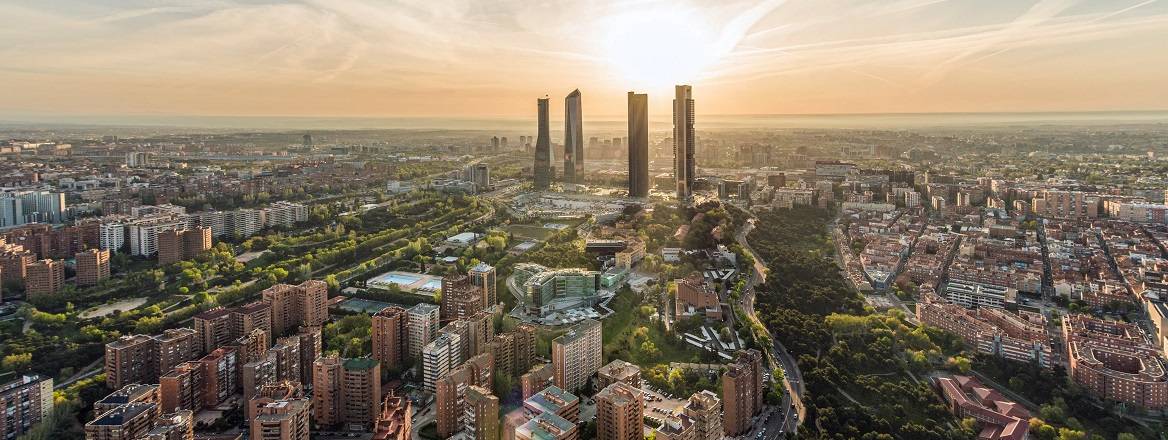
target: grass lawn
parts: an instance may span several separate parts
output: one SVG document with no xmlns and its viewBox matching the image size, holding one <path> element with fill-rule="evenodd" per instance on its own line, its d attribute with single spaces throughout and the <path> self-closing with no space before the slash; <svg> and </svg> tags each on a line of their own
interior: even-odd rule
<svg viewBox="0 0 1168 440">
<path fill-rule="evenodd" d="M 513 234 L 517 237 L 541 241 L 545 241 L 551 236 L 557 232 L 555 230 L 544 228 L 538 225 L 510 225 L 506 227 L 507 232 Z"/>
</svg>

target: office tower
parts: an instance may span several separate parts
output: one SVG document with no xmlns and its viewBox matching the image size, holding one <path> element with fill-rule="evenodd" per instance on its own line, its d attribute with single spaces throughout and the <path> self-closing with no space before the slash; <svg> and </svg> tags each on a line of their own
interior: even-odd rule
<svg viewBox="0 0 1168 440">
<path fill-rule="evenodd" d="M 468 275 L 473 285 L 482 289 L 485 300 L 484 302 L 486 307 L 492 307 L 498 303 L 497 291 L 496 272 L 495 268 L 484 262 L 481 262 L 468 270 Z"/>
<path fill-rule="evenodd" d="M 617 382 L 600 391 L 594 398 L 596 402 L 596 408 L 597 438 L 601 440 L 643 440 L 644 401 L 642 391 L 622 382 Z"/>
<path fill-rule="evenodd" d="M 721 440 L 724 436 L 722 414 L 722 402 L 714 392 L 707 390 L 692 394 L 682 409 L 682 414 L 690 418 L 694 423 L 695 440 Z"/>
<path fill-rule="evenodd" d="M 420 303 L 407 310 L 409 331 L 408 359 L 415 360 L 420 358 L 423 348 L 432 341 L 437 335 L 439 329 L 440 317 L 440 307 L 436 305 L 427 303 Z"/>
<path fill-rule="evenodd" d="M 470 386 L 477 386 L 485 388 L 493 386 L 493 375 L 494 365 L 493 356 L 488 353 L 484 353 L 449 371 L 436 380 L 434 390 L 435 398 L 437 430 L 440 438 L 447 438 L 466 427 L 467 397 L 467 391 Z M 499 417 L 496 410 L 495 418 Z"/>
<path fill-rule="evenodd" d="M 76 284 L 79 286 L 85 286 L 96 285 L 101 281 L 109 278 L 111 274 L 110 261 L 110 253 L 108 250 L 90 249 L 75 254 L 76 270 Z"/>
<path fill-rule="evenodd" d="M 298 329 L 296 336 L 299 340 L 300 345 L 299 350 L 301 359 L 300 364 L 301 383 L 308 386 L 313 384 L 313 370 L 312 365 L 322 354 L 322 335 L 320 326 L 303 326 Z"/>
<path fill-rule="evenodd" d="M 723 393 L 724 417 L 723 424 L 725 434 L 731 436 L 738 436 L 750 430 L 752 417 L 761 411 L 762 395 L 762 378 L 761 353 L 754 349 L 738 351 L 735 363 L 729 365 L 727 371 L 723 375 Z"/>
<path fill-rule="evenodd" d="M 520 377 L 521 396 L 525 400 L 549 386 L 554 386 L 554 369 L 552 364 L 540 364 L 531 367 L 528 371 Z"/>
<path fill-rule="evenodd" d="M 498 397 L 494 396 L 488 388 L 472 385 L 467 388 L 466 395 L 466 403 L 464 415 L 466 430 L 473 440 L 499 440 L 500 405 Z"/>
<path fill-rule="evenodd" d="M 478 192 L 487 191 L 491 188 L 490 167 L 488 164 L 481 163 L 473 166 L 471 170 L 471 180 L 475 185 Z"/>
<path fill-rule="evenodd" d="M 51 415 L 54 403 L 53 396 L 53 379 L 35 374 L 26 374 L 16 379 L 0 385 L 0 439 L 13 439 L 23 435 L 34 426 Z"/>
<path fill-rule="evenodd" d="M 40 295 L 51 295 L 57 293 L 60 289 L 64 287 L 64 263 L 60 261 L 50 260 L 41 260 L 27 266 L 27 274 L 25 288 L 25 293 L 28 298 Z"/>
<path fill-rule="evenodd" d="M 597 389 L 602 389 L 613 383 L 620 382 L 627 383 L 636 388 L 640 388 L 642 385 L 640 367 L 625 361 L 617 359 L 602 367 L 597 372 L 597 377 L 595 387 Z"/>
<path fill-rule="evenodd" d="M 156 421 L 154 428 L 149 431 L 141 440 L 194 440 L 194 415 L 193 411 L 187 410 L 181 410 L 162 414 Z"/>
<path fill-rule="evenodd" d="M 673 102 L 675 180 L 676 178 L 678 200 L 684 202 L 692 196 L 692 189 L 696 170 L 695 161 L 694 104 L 691 86 L 687 85 L 677 85 L 675 89 L 675 98 Z"/>
<path fill-rule="evenodd" d="M 648 155 L 648 137 L 647 94 L 638 94 L 628 91 L 628 158 L 629 174 L 628 188 L 630 197 L 647 197 L 649 192 Z"/>
<path fill-rule="evenodd" d="M 549 98 L 542 98 L 537 100 L 538 116 L 538 130 L 535 151 L 535 158 L 533 170 L 534 184 L 534 189 L 538 191 L 547 190 L 550 186 L 551 181 L 549 117 Z"/>
<path fill-rule="evenodd" d="M 424 387 L 427 391 L 434 392 L 436 381 L 457 366 L 461 350 L 461 337 L 456 334 L 441 334 L 423 348 L 422 353 Z"/>
<path fill-rule="evenodd" d="M 277 357 L 273 351 L 263 358 L 248 362 L 242 365 L 241 370 L 242 393 L 244 402 L 250 401 L 259 391 L 261 387 L 277 383 L 278 376 L 277 369 Z"/>
<path fill-rule="evenodd" d="M 580 90 L 576 89 L 565 98 L 565 110 L 564 177 L 564 184 L 583 184 L 583 173 L 584 151 L 582 128 L 582 106 Z"/>
<path fill-rule="evenodd" d="M 84 430 L 86 440 L 135 440 L 143 436 L 153 428 L 159 412 L 157 403 L 132 403 L 123 405 L 99 415 L 93 420 L 85 424 Z"/>
<path fill-rule="evenodd" d="M 212 408 L 225 401 L 232 396 L 237 385 L 238 369 L 237 356 L 234 349 L 226 348 L 217 348 L 197 361 L 202 365 L 203 384 L 202 401 L 204 407 Z"/>
<path fill-rule="evenodd" d="M 441 309 L 440 316 L 446 320 L 456 320 L 469 317 L 483 310 L 485 298 L 483 289 L 472 284 L 470 277 L 463 275 L 446 275 L 442 281 Z"/>
<path fill-rule="evenodd" d="M 305 398 L 298 398 L 271 402 L 257 408 L 257 413 L 250 421 L 250 440 L 310 440 L 310 424 L 312 412 L 312 405 L 310 400 Z"/>
<path fill-rule="evenodd" d="M 407 312 L 404 308 L 396 306 L 388 306 L 372 316 L 372 356 L 379 361 L 387 369 L 394 370 L 404 365 L 404 354 L 407 350 L 409 329 Z"/>
<path fill-rule="evenodd" d="M 602 327 L 599 321 L 587 319 L 573 327 L 565 334 L 554 339 L 552 345 L 552 359 L 556 386 L 571 392 L 579 390 L 586 384 L 589 378 L 601 367 L 603 355 L 602 336 Z"/>
<path fill-rule="evenodd" d="M 162 375 L 159 379 L 161 406 L 160 410 L 164 412 L 173 412 L 179 410 L 189 410 L 196 411 L 202 408 L 203 374 L 204 370 L 199 362 L 185 362 L 175 367 L 169 372 Z"/>
<path fill-rule="evenodd" d="M 262 301 L 271 306 L 271 330 L 274 336 L 283 336 L 300 326 L 319 326 L 328 320 L 327 301 L 328 286 L 324 281 L 316 280 L 308 280 L 297 286 L 285 284 L 278 284 L 262 291 Z"/>
<path fill-rule="evenodd" d="M 346 359 L 343 363 L 343 394 L 344 404 L 343 408 L 344 414 L 343 420 L 351 426 L 359 426 L 367 430 L 376 424 L 381 411 L 381 380 L 380 365 L 376 360 L 367 358 Z"/>
<path fill-rule="evenodd" d="M 131 384 L 114 391 L 94 403 L 93 410 L 95 414 L 101 414 L 122 405 L 141 402 L 150 403 L 160 403 L 160 389 L 158 385 Z"/>
<path fill-rule="evenodd" d="M 382 411 L 374 431 L 372 440 L 409 440 L 412 429 L 412 404 L 408 396 L 398 396 L 391 390 L 386 396 L 382 404 Z"/>
</svg>

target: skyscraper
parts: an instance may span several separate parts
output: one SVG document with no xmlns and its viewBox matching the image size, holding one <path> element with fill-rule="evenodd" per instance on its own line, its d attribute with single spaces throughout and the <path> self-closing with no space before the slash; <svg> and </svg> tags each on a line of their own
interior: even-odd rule
<svg viewBox="0 0 1168 440">
<path fill-rule="evenodd" d="M 577 184 L 582 183 L 583 175 L 584 148 L 582 130 L 582 107 L 580 91 L 577 89 L 570 93 L 565 100 L 564 183 L 569 184 Z"/>
<path fill-rule="evenodd" d="M 686 201 L 691 197 L 695 171 L 694 103 L 691 86 L 687 85 L 676 85 L 675 90 L 675 98 L 673 102 L 675 174 L 677 186 L 677 193 L 679 201 Z"/>
<path fill-rule="evenodd" d="M 647 94 L 637 94 L 633 92 L 628 92 L 628 151 L 629 179 L 628 188 L 630 197 L 647 197 L 649 190 L 648 155 Z"/>
<path fill-rule="evenodd" d="M 547 190 L 550 186 L 550 145 L 549 122 L 549 98 L 541 98 L 537 100 L 538 114 L 538 132 L 535 149 L 535 158 L 533 170 L 534 182 L 534 190 Z"/>
</svg>

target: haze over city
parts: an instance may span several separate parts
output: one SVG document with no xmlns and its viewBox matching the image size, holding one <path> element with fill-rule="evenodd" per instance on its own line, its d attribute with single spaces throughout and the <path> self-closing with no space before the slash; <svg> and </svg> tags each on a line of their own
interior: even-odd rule
<svg viewBox="0 0 1168 440">
<path fill-rule="evenodd" d="M 534 97 L 584 90 L 587 118 L 623 115 L 624 91 L 648 92 L 651 114 L 668 114 L 671 85 L 689 83 L 699 90 L 698 114 L 781 114 L 1126 111 L 1165 110 L 1168 70 L 1168 2 L 1149 0 L 968 1 L 964 0 L 828 1 L 603 1 L 557 2 L 439 0 L 386 2 L 366 0 L 160 2 L 159 1 L 0 2 L 2 49 L 0 120 L 45 120 L 55 115 L 112 122 L 183 116 L 437 117 L 531 117 Z"/>
</svg>

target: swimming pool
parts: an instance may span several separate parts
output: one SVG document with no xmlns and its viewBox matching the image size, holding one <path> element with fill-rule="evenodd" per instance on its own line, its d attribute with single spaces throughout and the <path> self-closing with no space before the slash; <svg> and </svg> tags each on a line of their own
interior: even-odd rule
<svg viewBox="0 0 1168 440">
<path fill-rule="evenodd" d="M 392 272 L 383 275 L 378 279 L 381 281 L 388 282 L 400 285 L 405 286 L 418 282 L 421 278 L 420 276 L 412 274 L 397 272 Z"/>
</svg>

